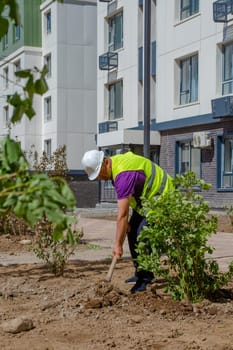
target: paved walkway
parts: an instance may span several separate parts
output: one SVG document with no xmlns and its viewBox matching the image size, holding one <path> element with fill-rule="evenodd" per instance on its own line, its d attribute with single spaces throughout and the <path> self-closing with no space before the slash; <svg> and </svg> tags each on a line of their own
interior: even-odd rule
<svg viewBox="0 0 233 350">
<path fill-rule="evenodd" d="M 88 210 L 80 211 L 80 216 L 78 222 L 78 228 L 83 230 L 84 235 L 83 239 L 87 245 L 83 247 L 78 248 L 76 253 L 71 256 L 70 260 L 88 260 L 93 261 L 102 259 L 111 258 L 111 253 L 114 242 L 116 225 L 116 221 L 107 219 L 107 216 L 116 216 L 116 209 L 108 210 L 93 210 Z M 210 237 L 209 244 L 215 248 L 214 252 L 210 257 L 217 260 L 221 270 L 225 271 L 230 263 L 233 259 L 233 233 L 226 233 L 220 232 Z M 35 263 L 42 262 L 36 258 L 34 253 L 29 252 L 27 253 L 10 255 L 5 253 L 0 253 L 0 265 L 5 265 L 31 263 Z M 127 240 L 124 245 L 124 258 L 130 257 Z"/>
<path fill-rule="evenodd" d="M 84 233 L 84 237 L 89 243 L 103 248 L 99 252 L 100 257 L 104 258 L 104 255 L 110 256 L 112 247 L 114 242 L 116 223 L 115 221 L 106 220 L 93 218 L 86 218 L 81 216 L 79 222 L 79 227 L 83 228 Z M 209 240 L 209 245 L 214 247 L 214 252 L 209 256 L 212 258 L 217 260 L 219 264 L 221 270 L 225 271 L 230 263 L 233 259 L 233 233 L 218 232 L 218 233 L 211 236 Z M 130 257 L 127 242 L 125 242 L 124 247 L 124 257 Z M 79 253 L 79 259 L 82 259 L 82 254 Z M 84 253 L 85 258 L 86 253 Z M 89 253 L 92 255 L 92 252 Z"/>
</svg>

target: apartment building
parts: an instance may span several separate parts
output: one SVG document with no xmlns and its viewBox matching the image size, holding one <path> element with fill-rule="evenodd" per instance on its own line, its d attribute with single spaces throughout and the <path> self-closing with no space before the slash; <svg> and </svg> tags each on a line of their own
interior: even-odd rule
<svg viewBox="0 0 233 350">
<path fill-rule="evenodd" d="M 173 175 L 190 170 L 194 171 L 199 177 L 212 184 L 212 188 L 204 195 L 212 207 L 223 208 L 233 204 L 233 112 L 232 108 L 233 78 L 232 64 L 233 60 L 232 1 L 191 0 L 187 1 L 173 0 L 157 0 L 157 42 L 156 99 L 157 103 L 156 116 L 157 129 L 161 136 L 160 163 L 165 168 Z"/>
<path fill-rule="evenodd" d="M 123 152 L 129 149 L 143 155 L 143 133 L 144 111 L 143 86 L 143 42 L 144 38 L 143 1 L 134 0 L 130 1 L 125 0 L 109 1 L 98 1 L 98 50 L 99 68 L 97 77 L 98 107 L 97 121 L 98 125 L 97 145 L 107 153 L 112 154 Z M 156 85 L 155 72 L 156 57 L 155 47 L 156 27 L 155 29 L 156 8 L 155 1 L 151 1 L 151 20 L 152 24 L 151 33 L 151 60 L 152 62 L 150 75 L 151 91 L 150 97 L 151 123 L 151 132 L 150 136 L 151 146 L 151 157 L 156 160 L 158 156 L 158 147 L 160 144 L 160 136 L 159 132 L 153 130 L 155 123 L 156 106 L 155 99 L 155 89 Z"/>
<path fill-rule="evenodd" d="M 190 169 L 207 182 L 212 184 L 212 189 L 204 194 L 212 207 L 221 208 L 233 205 L 233 40 L 233 3 L 229 0 L 159 0 L 155 1 L 151 0 L 151 109 L 151 159 L 155 160 L 173 176 Z M 144 9 L 145 1 L 103 0 L 98 2 L 98 53 L 99 57 L 98 84 L 98 127 L 97 146 L 111 154 L 131 149 L 137 153 L 142 153 L 144 121 L 143 112 L 143 55 L 145 19 Z M 106 189 L 101 193 L 104 201 Z"/>
<path fill-rule="evenodd" d="M 21 17 L 21 26 L 16 26 L 11 22 L 8 32 L 0 43 L 0 138 L 9 133 L 12 137 L 18 140 L 25 151 L 30 151 L 33 144 L 40 155 L 43 150 L 50 156 L 58 147 L 66 145 L 67 151 L 67 163 L 69 170 L 73 173 L 82 173 L 81 158 L 86 149 L 96 148 L 96 125 L 97 121 L 96 112 L 97 107 L 96 96 L 96 81 L 97 67 L 96 62 L 97 30 L 97 11 L 96 0 L 64 0 L 63 3 L 51 0 L 18 0 Z M 13 94 L 17 91 L 23 94 L 23 88 L 25 81 L 17 79 L 14 75 L 14 71 L 36 67 L 42 68 L 45 63 L 48 68 L 47 81 L 49 89 L 45 95 L 35 97 L 34 106 L 36 117 L 29 121 L 24 117 L 22 122 L 13 126 L 8 124 L 13 109 L 7 103 L 7 96 Z"/>
</svg>

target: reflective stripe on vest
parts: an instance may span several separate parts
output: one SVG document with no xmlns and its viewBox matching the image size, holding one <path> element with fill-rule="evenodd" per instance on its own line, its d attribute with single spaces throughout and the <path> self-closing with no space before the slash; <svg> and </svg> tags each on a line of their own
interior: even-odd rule
<svg viewBox="0 0 233 350">
<path fill-rule="evenodd" d="M 151 188 L 156 175 L 156 167 L 154 163 L 152 162 L 151 161 L 152 170 L 151 175 L 148 182 L 147 188 L 147 192 L 149 192 Z M 156 195 L 160 195 L 163 191 L 165 187 L 167 179 L 167 172 L 165 171 L 163 171 L 163 177 L 162 182 L 158 191 L 156 194 Z"/>
</svg>

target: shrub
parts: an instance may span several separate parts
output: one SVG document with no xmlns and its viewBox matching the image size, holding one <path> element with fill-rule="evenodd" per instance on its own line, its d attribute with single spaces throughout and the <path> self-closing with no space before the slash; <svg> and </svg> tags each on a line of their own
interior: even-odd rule
<svg viewBox="0 0 233 350">
<path fill-rule="evenodd" d="M 53 235 L 53 228 L 51 224 L 46 220 L 43 220 L 35 226 L 36 235 L 32 246 L 32 250 L 38 258 L 44 261 L 48 266 L 51 271 L 57 276 L 63 275 L 65 266 L 66 266 L 69 257 L 73 254 L 75 249 L 80 242 L 80 238 L 82 237 L 82 233 L 73 229 L 72 232 L 72 241 L 68 240 L 65 231 L 62 236 L 59 240 L 54 240 Z"/>
<path fill-rule="evenodd" d="M 201 180 L 196 178 L 195 173 L 188 172 L 184 175 L 179 175 L 174 179 L 175 189 L 161 196 L 157 199 L 143 201 L 143 209 L 146 215 L 148 226 L 144 228 L 139 237 L 138 244 L 138 261 L 140 268 L 152 271 L 158 276 L 163 276 L 167 283 L 166 292 L 171 292 L 172 297 L 179 300 L 184 299 L 194 302 L 198 302 L 208 296 L 221 286 L 225 284 L 233 276 L 233 264 L 230 265 L 228 272 L 224 274 L 219 272 L 219 267 L 216 261 L 206 259 L 206 254 L 212 254 L 214 249 L 207 244 L 209 236 L 217 232 L 217 217 L 213 215 L 207 215 L 209 211 L 209 206 L 199 191 L 210 189 L 210 185 Z"/>
</svg>

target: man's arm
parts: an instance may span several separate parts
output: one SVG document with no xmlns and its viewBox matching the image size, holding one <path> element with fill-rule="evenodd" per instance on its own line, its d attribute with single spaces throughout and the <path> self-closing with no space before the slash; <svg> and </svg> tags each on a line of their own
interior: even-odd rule
<svg viewBox="0 0 233 350">
<path fill-rule="evenodd" d="M 118 212 L 117 221 L 116 234 L 115 245 L 113 249 L 113 256 L 115 256 L 118 258 L 122 257 L 123 251 L 123 245 L 125 237 L 127 233 L 128 224 L 129 208 L 129 198 L 126 198 L 118 200 Z"/>
</svg>

